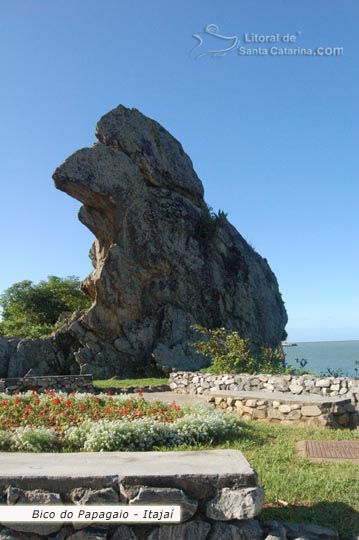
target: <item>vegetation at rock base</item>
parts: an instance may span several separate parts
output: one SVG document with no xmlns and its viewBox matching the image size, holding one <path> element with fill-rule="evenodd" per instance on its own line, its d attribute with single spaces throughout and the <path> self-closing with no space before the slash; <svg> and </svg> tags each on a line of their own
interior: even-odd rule
<svg viewBox="0 0 359 540">
<path fill-rule="evenodd" d="M 43 280 L 36 284 L 29 280 L 18 282 L 9 287 L 0 297 L 0 306 L 2 310 L 0 326 L 0 336 L 6 336 L 26 338 L 39 338 L 48 336 L 52 332 L 59 317 L 62 313 L 80 311 L 86 309 L 90 306 L 90 301 L 85 294 L 81 291 L 79 278 L 72 276 L 61 278 L 54 276 L 48 276 L 47 280 Z"/>
<path fill-rule="evenodd" d="M 224 328 L 208 329 L 202 327 L 194 324 L 193 329 L 204 336 L 205 339 L 192 344 L 197 352 L 211 358 L 211 365 L 203 370 L 209 373 L 217 374 L 228 373 L 244 373 L 255 374 L 259 373 L 278 374 L 301 374 L 303 371 L 287 365 L 283 354 L 281 350 L 274 350 L 270 348 L 262 347 L 254 351 L 249 339 L 241 338 L 237 331 L 228 331 Z"/>
</svg>

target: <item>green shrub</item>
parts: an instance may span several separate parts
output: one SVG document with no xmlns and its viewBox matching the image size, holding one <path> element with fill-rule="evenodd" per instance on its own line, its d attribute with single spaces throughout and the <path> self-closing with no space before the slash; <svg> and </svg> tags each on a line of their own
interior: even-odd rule
<svg viewBox="0 0 359 540">
<path fill-rule="evenodd" d="M 218 223 L 222 220 L 226 219 L 227 215 L 224 211 L 220 210 L 216 214 L 211 207 L 206 204 L 202 212 L 201 219 L 197 222 L 194 233 L 195 238 L 202 241 L 206 241 L 211 239 L 215 233 Z"/>
<path fill-rule="evenodd" d="M 277 374 L 288 373 L 290 368 L 286 367 L 284 356 L 281 351 L 263 347 L 258 350 L 254 351 L 252 347 L 249 339 L 244 339 L 235 331 L 229 332 L 224 328 L 213 329 L 209 330 L 200 326 L 196 325 L 192 328 L 207 338 L 193 344 L 195 350 L 211 359 L 211 364 L 205 371 L 215 374 L 230 373 L 246 373 L 253 374 L 262 372 L 265 373 Z"/>
</svg>

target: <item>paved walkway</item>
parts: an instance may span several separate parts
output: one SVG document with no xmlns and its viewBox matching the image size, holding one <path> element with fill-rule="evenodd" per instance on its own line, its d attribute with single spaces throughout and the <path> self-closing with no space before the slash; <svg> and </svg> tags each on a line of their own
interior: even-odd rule
<svg viewBox="0 0 359 540">
<path fill-rule="evenodd" d="M 190 403 L 207 402 L 207 396 L 198 395 L 192 394 L 181 394 L 172 392 L 154 392 L 153 393 L 147 392 L 143 392 L 143 396 L 145 400 L 151 401 L 155 401 L 159 400 L 167 403 L 171 403 L 174 401 L 179 405 Z"/>
</svg>

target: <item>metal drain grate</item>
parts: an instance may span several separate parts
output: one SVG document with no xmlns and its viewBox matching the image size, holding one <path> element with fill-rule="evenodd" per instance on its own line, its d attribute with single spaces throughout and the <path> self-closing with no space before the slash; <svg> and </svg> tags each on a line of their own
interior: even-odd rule
<svg viewBox="0 0 359 540">
<path fill-rule="evenodd" d="M 359 441 L 318 441 L 315 440 L 311 441 L 303 441 L 300 443 L 299 452 L 304 457 L 316 459 L 341 460 L 359 460 Z"/>
</svg>

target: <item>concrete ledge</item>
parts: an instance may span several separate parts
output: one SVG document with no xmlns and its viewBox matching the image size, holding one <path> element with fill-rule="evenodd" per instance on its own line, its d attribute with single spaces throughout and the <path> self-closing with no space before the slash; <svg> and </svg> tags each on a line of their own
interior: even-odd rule
<svg viewBox="0 0 359 540">
<path fill-rule="evenodd" d="M 165 485 L 176 488 L 186 484 L 188 492 L 197 494 L 202 489 L 208 492 L 208 485 L 215 489 L 222 487 L 248 487 L 257 485 L 257 476 L 241 452 L 234 450 L 209 450 L 207 451 L 179 452 L 131 452 L 65 453 L 61 454 L 49 453 L 0 453 L 0 486 L 15 485 L 24 489 L 34 489 L 41 486 L 42 489 L 56 490 L 61 493 L 67 490 L 69 486 L 97 486 L 104 482 L 106 486 L 124 482 L 128 485 Z M 199 487 L 204 483 L 207 487 Z"/>
</svg>

